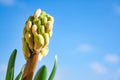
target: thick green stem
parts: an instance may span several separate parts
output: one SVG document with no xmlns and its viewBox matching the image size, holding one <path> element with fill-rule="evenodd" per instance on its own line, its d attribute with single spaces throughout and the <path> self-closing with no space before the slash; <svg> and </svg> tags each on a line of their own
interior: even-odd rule
<svg viewBox="0 0 120 80">
<path fill-rule="evenodd" d="M 36 67 L 36 65 L 38 61 L 38 54 L 34 53 L 27 61 L 24 71 L 22 78 L 22 80 L 32 80 L 33 75 Z"/>
</svg>

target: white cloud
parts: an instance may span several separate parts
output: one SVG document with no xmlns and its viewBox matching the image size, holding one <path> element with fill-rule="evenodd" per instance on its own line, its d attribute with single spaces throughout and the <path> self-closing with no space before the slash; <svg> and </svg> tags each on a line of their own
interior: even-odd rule
<svg viewBox="0 0 120 80">
<path fill-rule="evenodd" d="M 79 50 L 82 52 L 89 52 L 93 50 L 93 47 L 89 44 L 83 44 L 79 46 Z"/>
<path fill-rule="evenodd" d="M 4 65 L 0 65 L 0 72 L 6 72 L 7 66 L 8 65 L 2 64 Z"/>
<path fill-rule="evenodd" d="M 0 4 L 7 5 L 11 5 L 16 1 L 14 0 L 0 0 Z"/>
<path fill-rule="evenodd" d="M 105 56 L 105 60 L 108 62 L 117 63 L 119 59 L 118 60 L 118 56 L 112 54 L 108 54 Z"/>
<path fill-rule="evenodd" d="M 26 3 L 21 1 L 11 0 L 0 0 L 0 5 L 9 6 L 13 6 L 24 9 L 28 7 Z"/>
<path fill-rule="evenodd" d="M 115 13 L 120 15 L 120 5 L 116 4 L 113 5 L 113 11 L 114 9 Z"/>
<path fill-rule="evenodd" d="M 102 73 L 103 74 L 107 72 L 106 68 L 104 66 L 97 62 L 95 62 L 90 65 L 93 71 L 95 71 L 97 73 Z"/>
</svg>

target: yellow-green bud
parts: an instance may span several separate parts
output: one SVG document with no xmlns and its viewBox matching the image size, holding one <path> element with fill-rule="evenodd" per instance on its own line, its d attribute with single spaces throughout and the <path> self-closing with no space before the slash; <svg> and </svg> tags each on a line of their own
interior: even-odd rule
<svg viewBox="0 0 120 80">
<path fill-rule="evenodd" d="M 53 24 L 51 21 L 47 21 L 46 25 L 45 23 L 46 31 L 47 32 L 48 32 L 52 30 Z"/>
<path fill-rule="evenodd" d="M 30 52 L 29 48 L 25 40 L 25 38 L 22 38 L 23 48 L 22 47 L 24 55 L 27 60 L 29 58 L 31 53 Z"/>
<path fill-rule="evenodd" d="M 49 33 L 48 31 L 49 37 L 51 37 L 53 33 L 52 29 Z"/>
<path fill-rule="evenodd" d="M 28 31 L 30 31 L 32 24 L 31 20 L 30 22 L 29 20 L 26 25 L 27 32 Z"/>
<path fill-rule="evenodd" d="M 48 33 L 45 33 L 43 34 L 44 38 L 44 46 L 48 46 L 49 42 L 49 37 Z"/>
<path fill-rule="evenodd" d="M 44 47 L 41 51 L 40 54 L 41 52 L 42 56 L 46 56 L 47 55 L 49 50 L 48 47 Z"/>
<path fill-rule="evenodd" d="M 34 14 L 34 18 L 38 18 L 39 17 L 41 13 L 41 9 L 37 9 Z"/>
<path fill-rule="evenodd" d="M 45 16 L 46 14 L 45 10 L 44 12 L 43 10 L 40 15 L 41 16 Z"/>
<path fill-rule="evenodd" d="M 35 23 L 32 27 L 32 33 L 35 34 L 33 33 L 37 32 L 37 27 Z"/>
<path fill-rule="evenodd" d="M 35 33 L 34 36 L 34 49 L 37 53 L 40 52 L 40 51 L 44 44 L 44 39 L 42 35 L 40 34 Z"/>
<path fill-rule="evenodd" d="M 41 21 L 39 20 L 34 23 L 37 25 L 38 28 L 41 24 Z"/>
<path fill-rule="evenodd" d="M 47 17 L 45 16 L 42 20 L 42 24 L 44 24 L 44 26 L 47 22 Z"/>
<path fill-rule="evenodd" d="M 45 33 L 45 29 L 44 25 L 40 25 L 38 28 L 38 33 L 40 34 L 44 34 Z"/>
<path fill-rule="evenodd" d="M 52 21 L 50 22 L 54 23 L 54 18 L 51 16 L 49 16 L 48 19 L 48 21 Z"/>
<path fill-rule="evenodd" d="M 33 15 L 32 17 L 31 15 L 28 19 L 28 21 L 33 21 L 34 19 Z"/>
<path fill-rule="evenodd" d="M 34 47 L 33 42 L 33 36 L 30 32 L 26 32 L 25 35 L 26 42 L 28 43 L 30 49 L 33 50 L 33 45 Z"/>
<path fill-rule="evenodd" d="M 39 18 L 35 18 L 33 21 L 33 24 L 37 24 L 37 23 L 39 20 Z"/>
<path fill-rule="evenodd" d="M 23 37 L 25 35 L 26 31 L 26 27 L 24 27 L 23 32 Z"/>
</svg>

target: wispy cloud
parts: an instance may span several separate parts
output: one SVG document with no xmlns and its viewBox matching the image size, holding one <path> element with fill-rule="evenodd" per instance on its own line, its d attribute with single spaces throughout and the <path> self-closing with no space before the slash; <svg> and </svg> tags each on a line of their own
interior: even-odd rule
<svg viewBox="0 0 120 80">
<path fill-rule="evenodd" d="M 14 0 L 0 0 L 0 5 L 9 6 L 13 6 L 24 9 L 25 8 L 27 8 L 27 4 L 25 2 Z"/>
<path fill-rule="evenodd" d="M 0 72 L 6 72 L 7 66 L 8 65 L 3 64 L 1 65 L 0 66 Z"/>
<path fill-rule="evenodd" d="M 84 52 L 91 52 L 93 50 L 93 46 L 89 44 L 83 44 L 79 45 L 79 51 Z"/>
<path fill-rule="evenodd" d="M 92 62 L 94 63 L 90 63 L 92 64 L 90 65 L 93 71 L 95 71 L 97 73 L 102 73 L 103 74 L 107 72 L 106 68 L 104 66 L 97 62 Z"/>
<path fill-rule="evenodd" d="M 118 56 L 112 54 L 108 54 L 105 56 L 105 60 L 108 62 L 115 63 L 117 63 L 119 59 L 118 60 Z"/>
<path fill-rule="evenodd" d="M 5 5 L 13 5 L 15 1 L 16 0 L 0 0 L 0 4 Z"/>
</svg>

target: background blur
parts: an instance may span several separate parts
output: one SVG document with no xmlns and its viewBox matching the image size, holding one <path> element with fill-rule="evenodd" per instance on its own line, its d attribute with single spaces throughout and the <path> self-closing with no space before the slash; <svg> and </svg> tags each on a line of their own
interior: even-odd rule
<svg viewBox="0 0 120 80">
<path fill-rule="evenodd" d="M 25 22 L 28 18 L 28 16 L 33 15 L 35 10 L 39 8 L 54 16 L 55 21 L 54 26 L 54 32 L 50 42 L 49 49 L 49 54 L 39 62 L 37 66 L 36 71 L 44 64 L 46 64 L 48 68 L 48 76 L 53 66 L 55 53 L 56 54 L 58 55 L 58 66 L 57 73 L 55 77 L 55 80 L 120 80 L 120 0 L 65 0 L 12 0 L 0 0 L 0 56 L 0 80 L 5 80 L 5 77 L 7 65 L 11 52 L 16 48 L 18 51 L 15 68 L 15 76 L 18 74 L 23 64 L 25 64 L 25 60 L 23 56 L 22 47 L 22 42 L 21 40 L 22 36 L 22 32 Z"/>
</svg>

